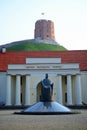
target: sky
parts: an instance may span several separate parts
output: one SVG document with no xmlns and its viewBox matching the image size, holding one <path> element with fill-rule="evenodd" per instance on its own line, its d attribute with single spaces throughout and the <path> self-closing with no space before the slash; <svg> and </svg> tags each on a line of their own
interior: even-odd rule
<svg viewBox="0 0 87 130">
<path fill-rule="evenodd" d="M 44 19 L 51 20 L 54 22 L 55 32 L 55 36 L 56 40 L 59 44 L 63 46 L 69 50 L 87 50 L 87 0 L 0 0 L 0 45 L 3 45 L 11 42 L 29 39 L 33 39 L 34 38 L 34 34 L 35 22 L 40 19 Z M 44 15 L 41 15 L 41 13 L 44 13 Z"/>
</svg>

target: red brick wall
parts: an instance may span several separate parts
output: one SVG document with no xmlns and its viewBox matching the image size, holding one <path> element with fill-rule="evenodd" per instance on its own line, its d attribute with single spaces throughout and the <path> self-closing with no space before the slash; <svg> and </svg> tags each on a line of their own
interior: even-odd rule
<svg viewBox="0 0 87 130">
<path fill-rule="evenodd" d="M 79 63 L 80 65 L 80 70 L 87 70 L 87 50 L 82 50 L 80 51 L 35 51 L 37 52 L 33 51 L 29 52 L 30 51 L 25 51 L 15 52 L 17 51 L 11 52 L 6 52 L 5 54 L 1 53 L 0 54 L 0 71 L 6 71 L 8 67 L 8 64 L 25 64 L 26 62 L 26 58 L 30 58 L 28 57 L 33 58 L 61 58 L 62 63 Z"/>
<path fill-rule="evenodd" d="M 53 40 L 55 40 L 54 27 L 54 23 L 52 21 L 48 20 L 49 21 L 45 20 L 38 20 L 35 24 L 35 33 L 34 31 L 35 35 L 34 33 L 34 38 L 38 38 L 45 39 L 49 38 Z"/>
</svg>

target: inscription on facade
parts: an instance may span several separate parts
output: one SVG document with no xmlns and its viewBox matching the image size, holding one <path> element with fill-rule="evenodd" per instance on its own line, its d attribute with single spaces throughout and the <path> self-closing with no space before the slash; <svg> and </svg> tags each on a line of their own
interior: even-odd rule
<svg viewBox="0 0 87 130">
<path fill-rule="evenodd" d="M 48 65 L 28 65 L 24 68 L 27 69 L 60 69 L 62 67 L 58 65 L 50 65 L 52 66 Z"/>
<path fill-rule="evenodd" d="M 46 69 L 50 70 L 54 70 L 63 69 L 64 70 L 65 68 L 65 70 L 69 69 L 67 70 L 71 69 L 70 70 L 74 69 L 77 70 L 75 69 L 79 70 L 79 64 L 75 63 L 73 64 L 69 63 L 71 64 L 23 64 L 25 65 L 21 64 L 20 65 L 18 64 L 19 65 L 15 64 L 14 65 L 12 64 L 8 65 L 8 70 L 29 70 L 27 69 L 32 70 L 38 70 L 42 69 L 43 70 L 48 70 Z"/>
</svg>

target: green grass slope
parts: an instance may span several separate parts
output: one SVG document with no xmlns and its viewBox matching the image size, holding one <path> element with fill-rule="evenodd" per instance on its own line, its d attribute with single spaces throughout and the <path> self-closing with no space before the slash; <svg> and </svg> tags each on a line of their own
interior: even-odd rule
<svg viewBox="0 0 87 130">
<path fill-rule="evenodd" d="M 7 47 L 7 49 L 6 47 L 7 51 L 55 51 L 60 50 L 58 51 L 64 50 L 68 50 L 62 46 L 50 44 L 37 43 L 31 42 L 24 42 L 24 43 L 11 46 L 12 47 Z"/>
</svg>

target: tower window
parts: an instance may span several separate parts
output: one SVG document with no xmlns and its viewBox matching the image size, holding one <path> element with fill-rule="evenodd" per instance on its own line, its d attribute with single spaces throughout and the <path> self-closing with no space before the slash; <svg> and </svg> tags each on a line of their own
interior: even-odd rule
<svg viewBox="0 0 87 130">
<path fill-rule="evenodd" d="M 39 36 L 41 37 L 42 32 L 43 31 L 39 30 Z"/>
<path fill-rule="evenodd" d="M 46 27 L 47 33 L 49 32 L 49 28 L 48 23 Z"/>
</svg>

